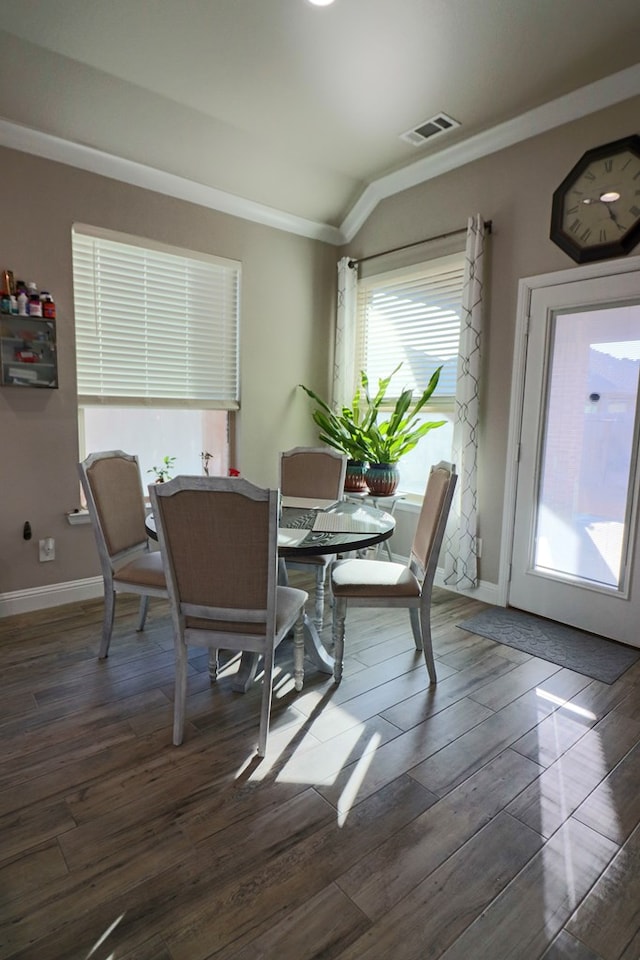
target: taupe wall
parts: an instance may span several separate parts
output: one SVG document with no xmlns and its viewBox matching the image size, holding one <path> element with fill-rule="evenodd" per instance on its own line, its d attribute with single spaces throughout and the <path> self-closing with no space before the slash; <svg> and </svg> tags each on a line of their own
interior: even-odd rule
<svg viewBox="0 0 640 960">
<path fill-rule="evenodd" d="M 295 385 L 301 381 L 327 393 L 337 254 L 335 248 L 25 154 L 0 148 L 2 207 L 0 218 L 0 267 L 12 269 L 16 278 L 32 280 L 55 295 L 58 317 L 59 391 L 0 388 L 0 617 L 7 608 L 1 596 L 98 576 L 99 568 L 90 526 L 69 526 L 64 514 L 79 504 L 76 464 L 78 459 L 71 254 L 72 223 L 83 222 L 242 261 L 241 318 L 242 410 L 238 417 L 238 463 L 244 474 L 258 483 L 277 484 L 277 452 L 292 445 L 316 441 L 308 403 Z M 39 563 L 37 540 L 51 536 L 56 539 L 56 561 Z M 22 539 L 23 524 L 29 520 L 34 538 L 28 543 Z"/>
<path fill-rule="evenodd" d="M 548 239 L 552 193 L 585 150 L 640 131 L 640 98 L 634 99 L 531 139 L 390 198 L 381 202 L 346 251 L 356 258 L 453 230 L 465 224 L 469 214 L 479 212 L 494 223 L 488 249 L 487 329 L 484 341 L 479 474 L 479 533 L 483 540 L 483 555 L 480 561 L 480 579 L 495 584 L 498 578 L 508 431 L 509 405 L 518 284 L 519 278 L 572 268 L 577 265 Z M 417 248 L 427 255 L 429 247 Z"/>
<path fill-rule="evenodd" d="M 70 234 L 73 221 L 85 222 L 243 261 L 241 353 L 242 407 L 238 425 L 238 462 L 245 474 L 260 483 L 276 483 L 278 450 L 316 440 L 308 409 L 295 386 L 301 380 L 328 394 L 337 251 L 329 247 L 25 154 L 0 149 L 2 212 L 0 218 L 1 266 L 54 292 L 58 306 L 60 391 L 0 390 L 0 596 L 78 580 L 99 574 L 91 528 L 68 526 L 64 514 L 78 504 L 76 472 L 77 446 Z M 489 247 L 488 319 L 484 346 L 479 508 L 483 552 L 479 573 L 484 582 L 496 583 L 498 578 L 514 331 L 518 278 L 575 267 L 574 263 L 548 239 L 552 191 L 587 148 L 639 131 L 640 97 L 467 165 L 380 203 L 346 252 L 355 258 L 461 227 L 470 213 L 478 211 L 495 226 Z M 48 535 L 56 538 L 57 558 L 53 563 L 38 563 L 37 540 Z M 25 520 L 32 522 L 33 540 L 25 544 L 21 532 Z"/>
</svg>

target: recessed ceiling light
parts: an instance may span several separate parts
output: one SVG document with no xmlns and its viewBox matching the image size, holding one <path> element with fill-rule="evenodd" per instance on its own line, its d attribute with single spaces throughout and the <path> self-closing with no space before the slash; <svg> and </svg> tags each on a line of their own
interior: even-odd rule
<svg viewBox="0 0 640 960">
<path fill-rule="evenodd" d="M 327 6 L 334 2 L 334 0 L 309 0 L 310 3 L 317 6 Z"/>
</svg>

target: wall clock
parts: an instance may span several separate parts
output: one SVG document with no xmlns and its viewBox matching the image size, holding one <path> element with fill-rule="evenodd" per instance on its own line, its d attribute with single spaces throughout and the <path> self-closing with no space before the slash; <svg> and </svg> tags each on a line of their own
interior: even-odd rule
<svg viewBox="0 0 640 960">
<path fill-rule="evenodd" d="M 582 263 L 625 255 L 640 241 L 640 136 L 633 135 L 588 150 L 571 170 L 553 194 L 550 238 L 577 262 Z"/>
</svg>

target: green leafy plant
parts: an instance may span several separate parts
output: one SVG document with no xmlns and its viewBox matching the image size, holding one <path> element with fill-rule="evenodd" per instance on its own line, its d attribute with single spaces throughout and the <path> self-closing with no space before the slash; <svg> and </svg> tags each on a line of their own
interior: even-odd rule
<svg viewBox="0 0 640 960">
<path fill-rule="evenodd" d="M 319 439 L 323 442 L 347 456 L 351 460 L 358 462 L 367 461 L 369 452 L 366 437 L 368 426 L 366 414 L 362 407 L 360 387 L 356 390 L 351 405 L 342 407 L 340 411 L 336 412 L 312 390 L 300 383 L 300 387 L 318 406 L 312 413 L 313 420 L 320 429 Z"/>
<path fill-rule="evenodd" d="M 394 463 L 415 447 L 419 440 L 431 430 L 444 425 L 446 420 L 419 423 L 418 416 L 429 400 L 438 384 L 442 366 L 437 368 L 423 393 L 413 402 L 413 391 L 407 388 L 400 394 L 388 419 L 378 423 L 378 419 L 387 394 L 390 382 L 403 364 L 399 364 L 389 376 L 379 379 L 376 393 L 372 396 L 369 387 L 369 381 L 365 371 L 360 370 L 360 380 L 351 405 L 336 412 L 315 393 L 304 385 L 299 385 L 317 405 L 311 416 L 320 429 L 319 439 L 348 456 L 352 460 L 376 463 Z"/>
<path fill-rule="evenodd" d="M 171 479 L 170 471 L 172 470 L 176 460 L 176 457 L 164 456 L 161 467 L 154 466 L 146 472 L 155 474 L 156 482 L 164 482 Z"/>
<path fill-rule="evenodd" d="M 431 397 L 438 384 L 442 366 L 436 369 L 423 393 L 413 403 L 413 390 L 404 389 L 396 401 L 390 417 L 379 423 L 378 416 L 392 378 L 400 368 L 401 364 L 387 377 L 379 379 L 377 391 L 374 397 L 370 396 L 368 379 L 364 371 L 361 371 L 361 382 L 370 414 L 367 434 L 368 458 L 371 463 L 396 463 L 407 453 L 415 447 L 420 439 L 432 430 L 444 425 L 447 420 L 419 422 L 419 415 Z"/>
</svg>

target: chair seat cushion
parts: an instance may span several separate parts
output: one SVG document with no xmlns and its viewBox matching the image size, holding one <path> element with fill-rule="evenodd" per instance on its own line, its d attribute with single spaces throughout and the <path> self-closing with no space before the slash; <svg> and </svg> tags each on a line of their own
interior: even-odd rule
<svg viewBox="0 0 640 960">
<path fill-rule="evenodd" d="M 407 565 L 398 563 L 374 560 L 354 559 L 345 559 L 334 564 L 332 571 L 332 588 L 334 596 L 411 597 L 420 597 L 421 585 Z"/>
<path fill-rule="evenodd" d="M 306 602 L 308 598 L 308 593 L 300 589 L 282 586 L 277 586 L 276 613 L 276 635 L 279 636 L 281 632 L 287 631 L 296 620 L 299 612 Z"/>
<path fill-rule="evenodd" d="M 137 586 L 146 586 L 166 589 L 166 584 L 161 551 L 148 551 L 117 570 L 114 576 L 114 581 L 121 583 L 130 583 Z"/>
<path fill-rule="evenodd" d="M 278 586 L 276 598 L 275 639 L 277 645 L 295 623 L 301 609 L 308 599 L 308 593 L 302 589 Z M 228 634 L 240 634 L 251 635 L 261 638 L 263 643 L 266 630 L 265 624 L 253 622 L 212 620 L 200 617 L 192 617 L 188 616 L 185 620 L 186 627 L 191 630 L 217 631 Z M 215 645 L 215 637 L 211 642 Z"/>
</svg>

